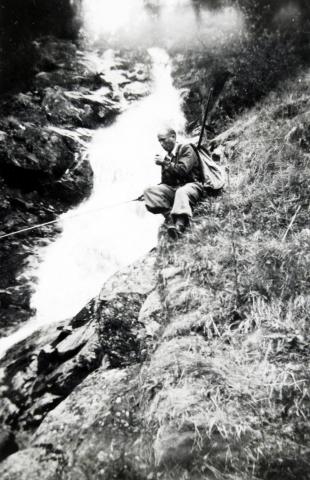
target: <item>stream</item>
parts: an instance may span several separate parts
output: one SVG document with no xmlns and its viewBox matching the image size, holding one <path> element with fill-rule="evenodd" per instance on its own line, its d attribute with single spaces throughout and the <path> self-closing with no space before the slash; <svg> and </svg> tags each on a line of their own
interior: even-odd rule
<svg viewBox="0 0 310 480">
<path fill-rule="evenodd" d="M 4 355 L 8 348 L 27 337 L 40 327 L 72 317 L 92 298 L 98 294 L 105 280 L 116 271 L 144 255 L 156 245 L 158 229 L 163 220 L 161 216 L 156 216 L 147 212 L 143 202 L 122 203 L 140 196 L 146 187 L 160 182 L 160 168 L 154 164 L 153 156 L 161 150 L 156 135 L 160 127 L 169 123 L 181 132 L 186 122 L 181 111 L 179 94 L 172 84 L 170 59 L 165 50 L 152 47 L 149 51 L 153 66 L 152 94 L 132 105 L 110 127 L 100 128 L 94 134 L 89 146 L 89 157 L 94 173 L 94 187 L 90 198 L 74 209 L 61 216 L 62 234 L 54 243 L 38 249 L 37 256 L 40 261 L 36 274 L 38 279 L 37 286 L 32 298 L 31 305 L 36 311 L 36 316 L 11 335 L 0 340 L 0 356 Z"/>
</svg>

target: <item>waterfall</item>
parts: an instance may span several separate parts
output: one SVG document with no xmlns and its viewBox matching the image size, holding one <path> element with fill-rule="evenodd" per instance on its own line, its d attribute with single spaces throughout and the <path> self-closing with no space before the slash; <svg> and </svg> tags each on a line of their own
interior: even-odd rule
<svg viewBox="0 0 310 480">
<path fill-rule="evenodd" d="M 168 55 L 163 49 L 153 48 L 149 50 L 153 63 L 153 82 L 152 93 L 146 98 L 130 106 L 128 110 L 121 114 L 112 126 L 98 129 L 94 134 L 89 147 L 89 157 L 94 173 L 94 189 L 89 199 L 60 218 L 63 230 L 61 236 L 53 243 L 36 251 L 40 261 L 36 274 L 38 282 L 31 301 L 32 307 L 36 309 L 36 316 L 10 336 L 0 340 L 0 356 L 15 343 L 25 338 L 39 328 L 64 319 L 73 317 L 89 300 L 98 294 L 105 280 L 119 269 L 145 254 L 156 245 L 158 228 L 162 220 L 161 216 L 156 216 L 147 212 L 142 202 L 132 202 L 109 209 L 97 211 L 102 207 L 134 198 L 141 194 L 146 187 L 160 182 L 160 168 L 154 164 L 153 158 L 160 150 L 156 135 L 161 126 L 170 123 L 177 131 L 182 131 L 185 123 L 181 110 L 179 94 L 172 84 L 170 60 Z M 91 210 L 98 210 L 88 214 L 82 214 Z"/>
</svg>

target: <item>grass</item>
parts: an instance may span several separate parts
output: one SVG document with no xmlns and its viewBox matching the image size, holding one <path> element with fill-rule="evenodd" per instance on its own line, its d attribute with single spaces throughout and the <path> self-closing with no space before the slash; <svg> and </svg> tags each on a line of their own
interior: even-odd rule
<svg viewBox="0 0 310 480">
<path fill-rule="evenodd" d="M 250 116 L 257 116 L 234 140 L 234 146 L 229 160 L 230 185 L 220 197 L 205 200 L 196 211 L 191 231 L 173 247 L 162 240 L 159 246 L 157 265 L 160 275 L 159 288 L 167 311 L 161 343 L 141 372 L 141 388 L 143 392 L 144 417 L 147 427 L 155 435 L 155 459 L 162 478 L 211 478 L 308 479 L 310 465 L 308 444 L 310 433 L 308 423 L 310 410 L 309 345 L 310 230 L 308 225 L 310 182 L 309 155 L 305 145 L 310 97 L 306 89 L 308 79 L 304 76 L 286 83 L 240 119 L 245 124 Z M 288 139 L 287 135 L 297 125 L 301 128 L 298 138 Z M 173 272 L 174 267 L 177 273 L 164 281 L 165 271 Z M 187 455 L 184 442 L 180 446 L 181 438 L 187 438 Z"/>
</svg>

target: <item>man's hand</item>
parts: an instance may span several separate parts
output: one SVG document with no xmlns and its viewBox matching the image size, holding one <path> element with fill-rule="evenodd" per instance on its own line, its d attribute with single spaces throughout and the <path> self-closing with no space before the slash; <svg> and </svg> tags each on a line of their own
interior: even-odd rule
<svg viewBox="0 0 310 480">
<path fill-rule="evenodd" d="M 165 157 L 159 154 L 158 154 L 156 155 L 155 156 L 155 164 L 160 166 L 164 165 L 166 161 L 165 162 Z"/>
</svg>

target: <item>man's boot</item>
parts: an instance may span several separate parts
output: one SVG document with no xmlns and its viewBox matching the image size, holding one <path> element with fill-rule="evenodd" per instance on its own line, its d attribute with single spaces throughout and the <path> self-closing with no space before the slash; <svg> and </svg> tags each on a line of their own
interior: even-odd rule
<svg viewBox="0 0 310 480">
<path fill-rule="evenodd" d="M 178 215 L 174 217 L 174 225 L 170 226 L 167 230 L 168 234 L 171 238 L 176 240 L 181 237 L 187 227 L 189 223 L 189 219 L 187 215 Z"/>
<path fill-rule="evenodd" d="M 173 220 L 171 216 L 170 211 L 168 211 L 163 213 L 164 219 L 164 223 L 167 227 L 173 223 Z"/>
</svg>

